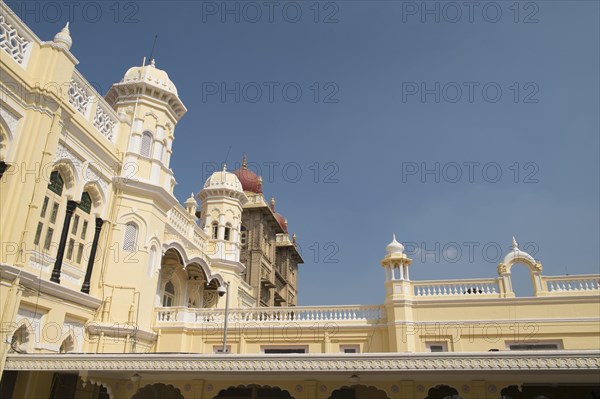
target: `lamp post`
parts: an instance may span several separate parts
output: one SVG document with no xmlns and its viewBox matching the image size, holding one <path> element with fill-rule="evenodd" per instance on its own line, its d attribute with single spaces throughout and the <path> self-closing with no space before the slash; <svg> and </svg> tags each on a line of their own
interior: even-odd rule
<svg viewBox="0 0 600 399">
<path fill-rule="evenodd" d="M 227 341 L 228 323 L 229 301 L 229 291 L 230 283 L 228 282 L 223 282 L 226 292 L 226 304 L 225 311 L 224 328 L 223 345 L 222 349 L 222 353 L 227 353 Z"/>
</svg>

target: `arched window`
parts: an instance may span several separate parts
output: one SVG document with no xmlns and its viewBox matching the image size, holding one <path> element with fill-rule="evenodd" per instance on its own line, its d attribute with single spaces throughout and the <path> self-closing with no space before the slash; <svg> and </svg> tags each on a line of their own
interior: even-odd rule
<svg viewBox="0 0 600 399">
<path fill-rule="evenodd" d="M 226 241 L 230 241 L 231 237 L 231 225 L 229 224 L 227 224 L 224 230 L 224 240 Z"/>
<path fill-rule="evenodd" d="M 129 252 L 134 252 L 136 249 L 138 230 L 137 226 L 134 223 L 130 222 L 125 225 L 123 245 L 123 250 Z"/>
<path fill-rule="evenodd" d="M 163 294 L 162 303 L 163 307 L 172 307 L 175 300 L 175 288 L 172 282 L 168 281 L 165 286 Z"/>
<path fill-rule="evenodd" d="M 154 267 L 156 260 L 156 255 L 157 251 L 155 247 L 153 246 L 152 246 L 149 253 L 148 273 L 148 274 L 151 278 L 154 272 Z"/>
<path fill-rule="evenodd" d="M 44 199 L 41 207 L 40 214 L 34 237 L 34 246 L 41 245 L 43 250 L 49 252 L 53 244 L 54 232 L 60 228 L 60 222 L 59 215 L 63 199 L 61 198 L 64 187 L 64 181 L 61 175 L 58 171 L 53 171 L 50 176 L 50 179 Z"/>
<path fill-rule="evenodd" d="M 240 231 L 241 229 L 240 239 L 240 243 L 242 248 L 245 249 L 247 246 L 247 231 L 246 227 L 242 225 Z"/>
<path fill-rule="evenodd" d="M 147 157 L 150 157 L 153 138 L 152 134 L 149 132 L 144 132 L 142 136 L 141 144 L 140 149 L 140 155 Z"/>
<path fill-rule="evenodd" d="M 217 222 L 213 222 L 212 225 L 212 237 L 213 239 L 217 239 L 218 237 L 218 224 Z"/>
<path fill-rule="evenodd" d="M 67 243 L 66 258 L 72 265 L 77 265 L 82 266 L 85 262 L 83 256 L 85 244 L 92 241 L 93 235 L 94 218 L 91 212 L 93 206 L 91 197 L 88 192 L 84 192 L 79 203 L 79 204 L 75 210 L 71 224 L 69 238 Z"/>
</svg>

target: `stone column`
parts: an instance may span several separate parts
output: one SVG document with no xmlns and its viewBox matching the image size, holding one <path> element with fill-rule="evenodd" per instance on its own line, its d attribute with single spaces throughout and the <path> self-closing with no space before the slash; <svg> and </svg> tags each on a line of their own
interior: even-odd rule
<svg viewBox="0 0 600 399">
<path fill-rule="evenodd" d="M 95 223 L 95 231 L 93 241 L 87 266 L 86 274 L 84 280 L 81 290 L 81 292 L 88 293 L 89 295 L 90 285 L 90 281 L 95 259 L 100 234 L 102 226 L 104 222 L 101 218 L 96 218 Z"/>
<path fill-rule="evenodd" d="M 62 231 L 59 245 L 53 270 L 52 272 L 51 281 L 55 282 L 60 284 L 60 279 L 62 263 L 64 255 L 65 248 L 72 216 L 77 205 L 76 201 L 69 200 L 67 203 L 67 208 Z"/>
<path fill-rule="evenodd" d="M 4 161 L 0 161 L 0 179 L 2 178 L 3 174 L 6 170 L 8 167 L 8 166 Z"/>
</svg>

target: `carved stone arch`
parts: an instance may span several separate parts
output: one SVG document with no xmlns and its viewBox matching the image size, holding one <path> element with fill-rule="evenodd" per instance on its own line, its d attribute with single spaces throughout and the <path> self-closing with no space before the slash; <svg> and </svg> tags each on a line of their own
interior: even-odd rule
<svg viewBox="0 0 600 399">
<path fill-rule="evenodd" d="M 167 254 L 167 252 L 172 251 L 177 257 L 183 269 L 189 261 L 185 247 L 180 242 L 173 240 L 174 241 L 165 242 L 162 247 L 163 251 L 163 259 Z"/>
<path fill-rule="evenodd" d="M 143 387 L 139 388 L 136 393 L 132 397 L 132 399 L 184 399 L 183 395 L 179 389 L 171 384 L 156 383 L 154 384 L 148 384 Z"/>
<path fill-rule="evenodd" d="M 75 350 L 75 340 L 72 334 L 70 332 L 61 342 L 60 346 L 59 347 L 59 353 L 73 353 Z"/>
<path fill-rule="evenodd" d="M 190 259 L 189 258 L 187 265 L 185 266 L 186 270 L 190 265 L 197 265 L 202 271 L 205 277 L 207 283 L 208 282 L 212 279 L 212 272 L 209 266 L 204 259 L 203 259 L 199 257 L 194 257 Z"/>
<path fill-rule="evenodd" d="M 93 209 L 93 213 L 96 217 L 105 218 L 106 208 L 105 210 L 106 200 L 106 196 L 99 183 L 95 182 L 87 182 L 84 186 L 82 190 L 82 196 L 84 192 L 88 192 L 92 200 Z"/>
<path fill-rule="evenodd" d="M 218 394 L 212 399 L 228 399 L 232 398 L 239 399 L 264 399 L 260 396 L 261 390 L 265 390 L 278 393 L 277 399 L 294 399 L 290 392 L 277 386 L 252 384 L 243 385 L 231 386 L 225 389 L 220 390 Z M 271 398 L 275 396 L 269 396 L 266 398 Z"/>
<path fill-rule="evenodd" d="M 120 216 L 118 223 L 121 229 L 124 229 L 126 224 L 130 222 L 134 223 L 138 229 L 138 235 L 136 243 L 138 244 L 138 250 L 146 248 L 139 248 L 140 243 L 144 244 L 147 242 L 148 230 L 148 224 L 145 219 L 141 217 L 139 213 L 134 212 L 130 212 Z"/>
<path fill-rule="evenodd" d="M 104 387 L 106 390 L 107 395 L 108 393 L 109 398 L 113 399 L 115 397 L 112 391 L 112 387 L 107 383 L 91 378 L 84 378 L 84 376 L 80 375 L 80 379 L 82 380 L 82 387 L 85 388 L 88 382 L 92 385 L 95 385 L 99 387 Z"/>
<path fill-rule="evenodd" d="M 79 173 L 75 164 L 69 158 L 61 158 L 54 163 L 52 169 L 45 171 L 48 174 L 45 177 L 47 182 L 50 182 L 50 173 L 57 170 L 62 176 L 65 186 L 63 193 L 69 200 L 72 200 L 81 198 L 82 191 L 82 187 L 80 187 L 80 180 Z"/>
<path fill-rule="evenodd" d="M 150 110 L 144 114 L 144 117 L 151 117 L 155 120 L 155 124 L 158 124 L 159 120 L 159 118 L 153 110 Z"/>
<path fill-rule="evenodd" d="M 218 286 L 223 286 L 224 284 L 224 278 L 218 273 L 211 275 L 210 278 L 209 283 L 213 283 L 213 282 Z"/>
<path fill-rule="evenodd" d="M 0 107 L 0 161 L 4 161 L 11 160 L 8 157 L 9 147 L 12 147 L 12 143 L 14 142 L 19 121 L 23 117 L 17 116 L 14 112 L 7 109 L 3 107 Z"/>
<path fill-rule="evenodd" d="M 427 391 L 427 396 L 423 399 L 463 399 L 458 389 L 452 386 L 444 384 L 438 384 L 429 388 Z"/>
<path fill-rule="evenodd" d="M 541 262 L 537 261 L 528 253 L 519 249 L 516 239 L 513 237 L 512 249 L 504 258 L 502 262 L 498 264 L 498 274 L 501 279 L 501 283 L 506 296 L 511 297 L 515 297 L 512 285 L 511 276 L 511 270 L 514 265 L 519 264 L 525 265 L 528 268 L 531 280 L 534 290 L 534 295 L 537 296 L 544 295 L 544 292 L 541 277 L 541 273 L 543 269 Z"/>
<path fill-rule="evenodd" d="M 344 396 L 345 392 L 350 391 L 354 392 L 352 398 L 359 399 L 388 399 L 392 396 L 383 389 L 373 385 L 368 385 L 358 384 L 350 386 L 346 385 L 341 387 L 334 388 L 324 391 L 324 392 L 328 394 L 324 396 L 330 399 L 346 398 L 348 396 Z"/>
</svg>

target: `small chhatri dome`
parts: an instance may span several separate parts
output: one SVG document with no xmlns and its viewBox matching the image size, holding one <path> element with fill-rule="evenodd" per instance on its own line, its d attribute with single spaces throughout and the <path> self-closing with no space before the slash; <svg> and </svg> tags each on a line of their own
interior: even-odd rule
<svg viewBox="0 0 600 399">
<path fill-rule="evenodd" d="M 391 243 L 387 245 L 386 250 L 388 255 L 397 254 L 402 254 L 404 249 L 404 246 L 396 240 L 395 234 L 393 234 L 393 239 Z"/>
<path fill-rule="evenodd" d="M 130 68 L 121 81 L 121 83 L 126 83 L 143 82 L 166 91 L 176 95 L 178 94 L 176 87 L 166 72 L 160 69 L 156 68 L 154 59 L 152 59 L 149 65 Z"/>
<path fill-rule="evenodd" d="M 206 181 L 204 185 L 204 189 L 220 188 L 224 188 L 236 191 L 243 193 L 243 189 L 242 185 L 234 173 L 226 172 L 226 165 L 223 170 L 213 173 Z"/>
<path fill-rule="evenodd" d="M 70 50 L 70 49 L 72 45 L 72 39 L 70 35 L 69 24 L 69 22 L 67 22 L 64 28 L 59 32 L 55 35 L 53 41 L 60 46 L 66 49 L 66 50 Z"/>
<path fill-rule="evenodd" d="M 245 154 L 242 161 L 241 168 L 233 172 L 237 176 L 241 183 L 244 191 L 256 193 L 262 193 L 262 178 L 258 176 L 252 171 L 247 168 L 247 158 Z"/>
<path fill-rule="evenodd" d="M 194 197 L 194 195 L 195 194 L 191 193 L 190 197 L 186 200 L 184 204 L 185 204 L 187 208 L 187 206 L 191 206 L 196 207 L 197 205 L 197 203 Z"/>
</svg>

